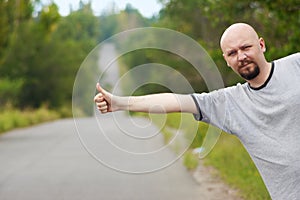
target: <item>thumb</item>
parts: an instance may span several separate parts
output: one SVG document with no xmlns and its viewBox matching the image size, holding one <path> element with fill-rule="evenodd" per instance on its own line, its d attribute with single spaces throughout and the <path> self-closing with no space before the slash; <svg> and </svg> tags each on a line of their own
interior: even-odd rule
<svg viewBox="0 0 300 200">
<path fill-rule="evenodd" d="M 97 89 L 99 93 L 105 94 L 105 90 L 101 87 L 99 83 L 96 84 L 96 89 Z"/>
</svg>

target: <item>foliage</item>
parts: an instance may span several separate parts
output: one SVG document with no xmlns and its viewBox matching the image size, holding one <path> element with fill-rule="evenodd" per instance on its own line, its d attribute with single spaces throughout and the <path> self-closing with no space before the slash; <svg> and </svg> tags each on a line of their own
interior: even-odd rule
<svg viewBox="0 0 300 200">
<path fill-rule="evenodd" d="M 81 98 L 79 104 L 82 103 L 79 111 L 88 115 L 92 114 L 91 104 L 92 94 L 88 92 L 94 89 L 94 84 L 91 89 L 91 84 L 85 84 L 88 82 L 95 79 L 95 77 L 98 73 L 97 63 L 98 59 L 98 52 L 90 53 L 94 47 L 95 47 L 101 34 L 99 29 L 100 23 L 97 17 L 92 12 L 90 3 L 86 5 L 81 5 L 81 9 L 73 12 L 69 15 L 61 20 L 58 25 L 57 30 L 53 35 L 54 41 L 65 41 L 60 45 L 61 52 L 64 56 L 62 67 L 65 67 L 67 76 L 62 76 L 62 81 L 69 84 L 60 85 L 59 88 L 67 92 L 67 100 L 69 103 L 73 95 Z M 79 81 L 76 86 L 80 94 L 74 94 L 72 88 L 75 83 L 75 78 L 81 67 L 84 68 L 84 73 L 82 73 Z M 89 59 L 85 60 L 89 53 Z M 90 104 L 84 103 L 85 102 L 91 102 Z"/>
<path fill-rule="evenodd" d="M 147 19 L 142 16 L 138 11 L 138 10 L 134 8 L 129 4 L 127 4 L 126 9 L 117 13 L 114 8 L 100 16 L 99 19 L 101 23 L 101 30 L 102 34 L 100 38 L 100 41 L 107 39 L 117 33 L 131 29 L 137 28 L 140 27 L 150 26 L 153 21 L 154 20 Z"/>
<path fill-rule="evenodd" d="M 28 107 L 37 108 L 46 103 L 51 108 L 59 108 L 64 105 L 70 104 L 72 96 L 72 87 L 75 79 L 76 73 L 79 68 L 81 63 L 90 51 L 97 43 L 99 35 L 99 20 L 93 14 L 89 4 L 83 5 L 80 10 L 72 12 L 68 17 L 61 17 L 59 13 L 56 5 L 52 3 L 41 10 L 37 16 L 33 16 L 32 11 L 20 20 L 18 19 L 19 15 L 10 15 L 19 22 L 11 29 L 13 37 L 9 38 L 10 42 L 5 44 L 10 46 L 0 59 L 2 61 L 0 67 L 0 79 L 4 79 L 7 86 L 9 82 L 13 83 L 21 79 L 23 84 L 17 84 L 15 90 L 0 91 L 0 99 L 11 102 L 15 106 L 23 109 Z M 34 6 L 24 1 L 24 2 L 30 9 Z M 4 43 L 0 48 L 5 47 Z M 15 8 L 19 9 L 17 4 Z M 1 88 L 4 88 L 3 82 Z M 92 70 L 90 73 L 95 74 Z"/>
<path fill-rule="evenodd" d="M 46 108 L 47 107 L 42 107 L 36 110 L 26 110 L 22 111 L 11 108 L 6 108 L 3 110 L 1 110 L 0 115 L 0 133 L 2 133 L 11 130 L 11 129 L 23 127 L 47 121 L 49 121 L 57 119 L 61 117 L 59 113 L 56 111 L 52 111 Z"/>
<path fill-rule="evenodd" d="M 34 12 L 34 8 L 40 7 L 39 1 L 21 0 L 14 0 L 10 1 L 0 1 L 0 8 L 0 30 L 0 80 L 1 85 L 0 98 L 2 105 L 9 103 L 18 108 L 23 109 L 28 107 L 37 108 L 46 103 L 51 108 L 58 109 L 62 106 L 67 105 L 71 105 L 72 95 L 72 87 L 74 83 L 77 71 L 87 55 L 96 45 L 100 41 L 120 31 L 141 26 L 149 25 L 149 21 L 141 16 L 139 12 L 131 6 L 127 5 L 126 9 L 118 13 L 110 13 L 109 15 L 95 16 L 91 8 L 91 3 L 84 4 L 82 1 L 78 10 L 71 12 L 68 16 L 64 17 L 60 16 L 57 5 L 53 2 L 48 5 L 42 6 L 41 10 Z M 93 80 L 98 71 L 94 69 L 97 64 L 98 57 L 94 56 L 87 64 L 90 69 L 86 70 L 81 85 L 85 85 L 85 82 Z M 81 101 L 90 102 L 91 97 L 86 88 L 80 90 Z M 83 112 L 90 114 L 90 108 L 83 107 Z"/>
<path fill-rule="evenodd" d="M 0 91 L 1 102 L 8 101 L 20 108 L 28 107 L 38 107 L 45 103 L 54 108 L 70 102 L 72 95 L 72 86 L 77 70 L 88 53 L 97 43 L 119 32 L 132 28 L 143 27 L 152 25 L 171 28 L 187 34 L 205 47 L 218 66 L 226 85 L 231 85 L 242 80 L 225 65 L 218 43 L 220 35 L 229 24 L 240 21 L 249 23 L 257 29 L 260 35 L 266 38 L 268 50 L 266 54 L 267 58 L 271 60 L 298 51 L 300 30 L 299 1 L 291 0 L 285 2 L 279 1 L 246 0 L 238 2 L 231 0 L 227 1 L 211 0 L 207 1 L 190 0 L 186 1 L 180 0 L 160 0 L 164 7 L 160 13 L 159 19 L 146 19 L 134 8 L 129 3 L 125 10 L 118 12 L 114 9 L 97 17 L 93 14 L 90 3 L 85 4 L 81 2 L 79 10 L 73 11 L 66 17 L 60 16 L 57 6 L 53 3 L 44 6 L 39 12 L 34 10 L 35 6 L 40 1 L 22 0 L 11 0 L 9 1 L 0 1 L 0 70 L 1 88 L 7 88 Z M 151 49 L 131 52 L 129 56 L 124 56 L 125 63 L 128 68 L 150 62 L 158 62 L 172 67 L 180 72 L 189 80 L 196 91 L 206 91 L 205 85 L 201 77 L 197 75 L 185 60 L 170 53 Z M 166 88 L 161 88 L 157 85 L 151 85 L 142 87 L 138 94 L 166 91 Z M 8 82 L 17 83 L 15 90 L 8 89 Z M 85 78 L 90 79 L 93 74 L 87 74 Z M 142 43 L 143 39 L 134 42 Z"/>
<path fill-rule="evenodd" d="M 196 169 L 199 163 L 199 159 L 198 159 L 197 155 L 193 154 L 191 151 L 187 151 L 184 155 L 183 157 L 183 161 L 184 167 L 185 165 L 187 169 L 192 170 Z"/>
<path fill-rule="evenodd" d="M 21 89 L 23 83 L 22 79 L 16 80 L 11 80 L 7 78 L 4 78 L 0 79 L 0 105 L 6 105 L 11 103 L 14 104 Z"/>
<path fill-rule="evenodd" d="M 10 46 L 14 39 L 16 31 L 17 31 L 19 25 L 25 21 L 31 18 L 31 15 L 33 11 L 33 5 L 31 0 L 8 0 L 10 1 L 1 0 L 0 3 L 0 65 L 2 62 L 2 60 L 5 55 L 7 50 Z"/>
</svg>

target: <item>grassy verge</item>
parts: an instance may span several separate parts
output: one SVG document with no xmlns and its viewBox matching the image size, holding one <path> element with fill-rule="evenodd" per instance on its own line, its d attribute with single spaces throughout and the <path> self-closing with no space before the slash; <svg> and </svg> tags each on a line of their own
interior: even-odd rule
<svg viewBox="0 0 300 200">
<path fill-rule="evenodd" d="M 218 170 L 219 174 L 224 181 L 234 188 L 237 188 L 240 192 L 240 194 L 243 198 L 251 200 L 270 199 L 269 195 L 261 178 L 254 164 L 245 149 L 236 137 L 226 133 L 222 133 L 220 138 L 211 153 L 203 160 L 206 165 L 212 166 Z M 168 114 L 164 122 L 164 126 L 162 129 L 166 142 L 172 137 L 172 133 L 169 132 L 170 128 L 177 129 L 180 123 L 184 123 L 183 130 L 184 134 L 191 134 L 191 132 L 196 130 L 193 127 L 195 122 L 190 114 L 188 117 L 181 118 L 181 114 L 177 113 L 178 114 Z M 190 150 L 185 153 L 183 160 L 184 165 L 189 169 L 195 169 L 198 164 L 198 159 L 191 152 L 192 148 L 200 147 L 208 127 L 205 123 L 199 122 L 196 136 L 190 146 Z M 151 116 L 152 121 L 156 124 L 162 122 L 162 117 L 158 115 L 154 117 Z"/>
<path fill-rule="evenodd" d="M 34 110 L 30 109 L 24 110 L 23 111 L 12 108 L 4 108 L 0 109 L 0 133 L 3 133 L 12 129 L 24 127 L 44 122 L 54 120 L 59 118 L 71 116 L 68 110 L 69 109 L 63 108 L 61 110 L 57 111 L 50 110 L 45 107 L 41 107 L 41 108 Z"/>
</svg>

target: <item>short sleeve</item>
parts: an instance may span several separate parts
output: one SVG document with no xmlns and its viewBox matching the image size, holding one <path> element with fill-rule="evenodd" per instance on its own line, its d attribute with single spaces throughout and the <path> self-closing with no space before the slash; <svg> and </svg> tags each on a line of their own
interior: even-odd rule
<svg viewBox="0 0 300 200">
<path fill-rule="evenodd" d="M 194 114 L 194 118 L 199 121 L 202 121 L 213 125 L 224 130 L 224 126 L 226 114 L 226 98 L 225 91 L 224 89 L 220 89 L 209 93 L 202 93 L 200 94 L 196 93 L 192 94 L 192 96 L 198 110 L 198 114 Z"/>
</svg>

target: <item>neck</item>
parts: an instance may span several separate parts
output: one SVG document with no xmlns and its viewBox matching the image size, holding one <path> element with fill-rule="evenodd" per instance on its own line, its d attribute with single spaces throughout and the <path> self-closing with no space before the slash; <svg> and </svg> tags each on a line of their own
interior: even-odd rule
<svg viewBox="0 0 300 200">
<path fill-rule="evenodd" d="M 246 81 L 250 84 L 250 86 L 254 88 L 258 88 L 262 86 L 267 80 L 270 74 L 271 70 L 272 63 L 270 63 L 266 62 L 265 64 L 260 66 L 260 71 L 259 75 L 255 78 L 251 80 Z"/>
</svg>

